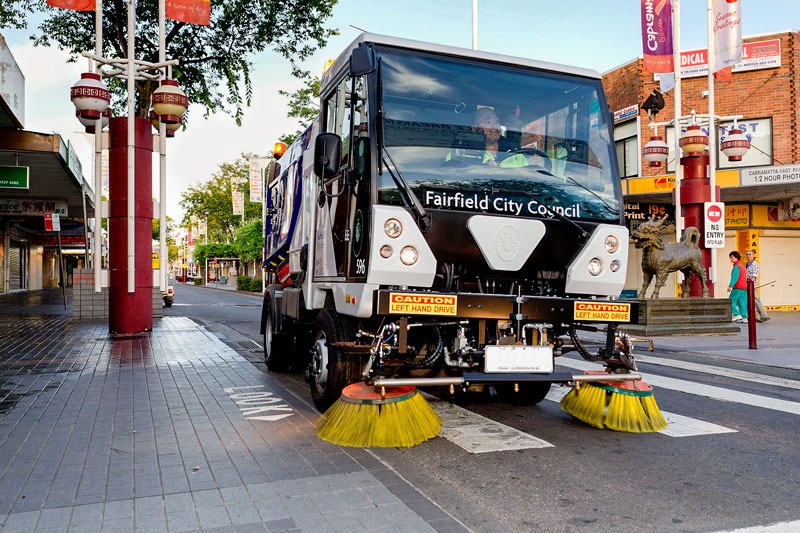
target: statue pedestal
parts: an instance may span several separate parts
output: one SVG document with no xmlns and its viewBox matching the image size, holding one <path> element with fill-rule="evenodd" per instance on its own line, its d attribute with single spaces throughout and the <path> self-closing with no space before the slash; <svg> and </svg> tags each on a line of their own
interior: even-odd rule
<svg viewBox="0 0 800 533">
<path fill-rule="evenodd" d="M 684 335 L 732 335 L 740 333 L 740 325 L 731 322 L 731 304 L 729 299 L 701 298 L 660 298 L 655 300 L 649 299 L 639 299 L 639 324 L 619 325 L 619 330 L 635 336 Z"/>
</svg>

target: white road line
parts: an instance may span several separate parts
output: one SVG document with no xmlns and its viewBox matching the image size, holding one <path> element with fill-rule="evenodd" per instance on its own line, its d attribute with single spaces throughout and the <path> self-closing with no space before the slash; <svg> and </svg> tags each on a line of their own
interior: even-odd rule
<svg viewBox="0 0 800 533">
<path fill-rule="evenodd" d="M 668 424 L 667 428 L 658 432 L 664 435 L 672 437 L 684 437 L 737 432 L 736 430 L 701 420 L 688 417 L 669 412 L 661 411 Z M 553 387 L 546 397 L 548 401 L 560 402 L 562 397 L 569 391 L 569 388 L 563 387 Z"/>
<path fill-rule="evenodd" d="M 636 355 L 637 361 L 645 363 L 684 369 L 696 372 L 712 374 L 735 379 L 794 389 L 800 389 L 800 381 L 781 378 L 751 372 L 689 362 L 665 358 Z"/>
<path fill-rule="evenodd" d="M 645 379 L 650 384 L 654 386 L 723 401 L 733 402 L 793 414 L 800 415 L 800 403 L 761 396 L 749 393 L 741 392 L 714 386 L 686 381 L 667 377 L 648 374 Z M 559 359 L 556 364 L 579 370 L 598 370 L 598 365 L 590 362 L 571 359 Z"/>
<path fill-rule="evenodd" d="M 785 522 L 773 524 L 765 526 L 755 526 L 733 530 L 721 531 L 717 533 L 794 533 L 800 530 L 800 521 L 793 521 L 791 522 Z"/>
<path fill-rule="evenodd" d="M 435 397 L 425 394 L 432 407 L 442 420 L 442 430 L 439 436 L 443 437 L 469 452 L 474 454 L 491 452 L 538 448 L 554 447 L 550 443 L 518 430 L 487 418 Z"/>
</svg>

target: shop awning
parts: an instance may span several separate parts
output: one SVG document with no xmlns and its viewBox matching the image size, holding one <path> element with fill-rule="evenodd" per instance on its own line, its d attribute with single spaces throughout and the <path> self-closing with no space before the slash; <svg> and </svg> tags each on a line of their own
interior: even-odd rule
<svg viewBox="0 0 800 533">
<path fill-rule="evenodd" d="M 28 184 L 8 182 L 0 186 L 0 216 L 14 217 L 23 215 L 18 211 L 32 209 L 38 214 L 38 208 L 42 202 L 49 203 L 56 202 L 67 207 L 66 217 L 84 219 L 82 197 L 86 193 L 86 216 L 91 219 L 94 215 L 94 197 L 93 186 L 90 180 L 84 180 L 81 164 L 71 144 L 65 143 L 59 134 L 46 134 L 9 128 L 0 130 L 0 171 L 14 171 L 3 167 L 28 167 Z M 4 112 L 0 108 L 0 116 Z"/>
</svg>

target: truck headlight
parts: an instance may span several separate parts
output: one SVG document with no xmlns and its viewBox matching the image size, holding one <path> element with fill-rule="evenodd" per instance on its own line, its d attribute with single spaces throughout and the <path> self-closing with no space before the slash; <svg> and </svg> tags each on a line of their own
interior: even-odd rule
<svg viewBox="0 0 800 533">
<path fill-rule="evenodd" d="M 621 265 L 620 261 L 615 259 L 610 263 L 609 268 L 611 272 L 616 272 L 620 270 L 621 266 Z"/>
<path fill-rule="evenodd" d="M 416 263 L 419 257 L 418 251 L 412 246 L 405 246 L 400 253 L 400 259 L 403 264 L 407 266 L 410 266 Z"/>
<path fill-rule="evenodd" d="M 383 245 L 380 249 L 380 256 L 385 259 L 387 259 L 392 256 L 393 251 L 391 246 L 387 245 Z"/>
<path fill-rule="evenodd" d="M 603 264 L 600 259 L 595 257 L 589 261 L 588 268 L 589 273 L 594 276 L 600 275 L 603 270 Z"/>
<path fill-rule="evenodd" d="M 384 230 L 386 235 L 390 238 L 394 239 L 398 237 L 402 234 L 403 230 L 403 226 L 401 222 L 396 218 L 389 218 L 384 224 Z"/>
<path fill-rule="evenodd" d="M 607 235 L 604 241 L 604 246 L 607 252 L 612 254 L 616 252 L 619 248 L 619 239 L 614 235 Z"/>
</svg>

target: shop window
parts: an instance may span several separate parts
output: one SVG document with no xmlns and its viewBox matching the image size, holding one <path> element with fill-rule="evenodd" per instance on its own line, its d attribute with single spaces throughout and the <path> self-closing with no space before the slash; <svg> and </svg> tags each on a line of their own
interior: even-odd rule
<svg viewBox="0 0 800 533">
<path fill-rule="evenodd" d="M 615 125 L 614 131 L 615 145 L 620 175 L 621 178 L 626 178 L 637 177 L 639 174 L 639 168 L 640 158 L 638 136 L 638 120 L 634 120 Z"/>
</svg>

